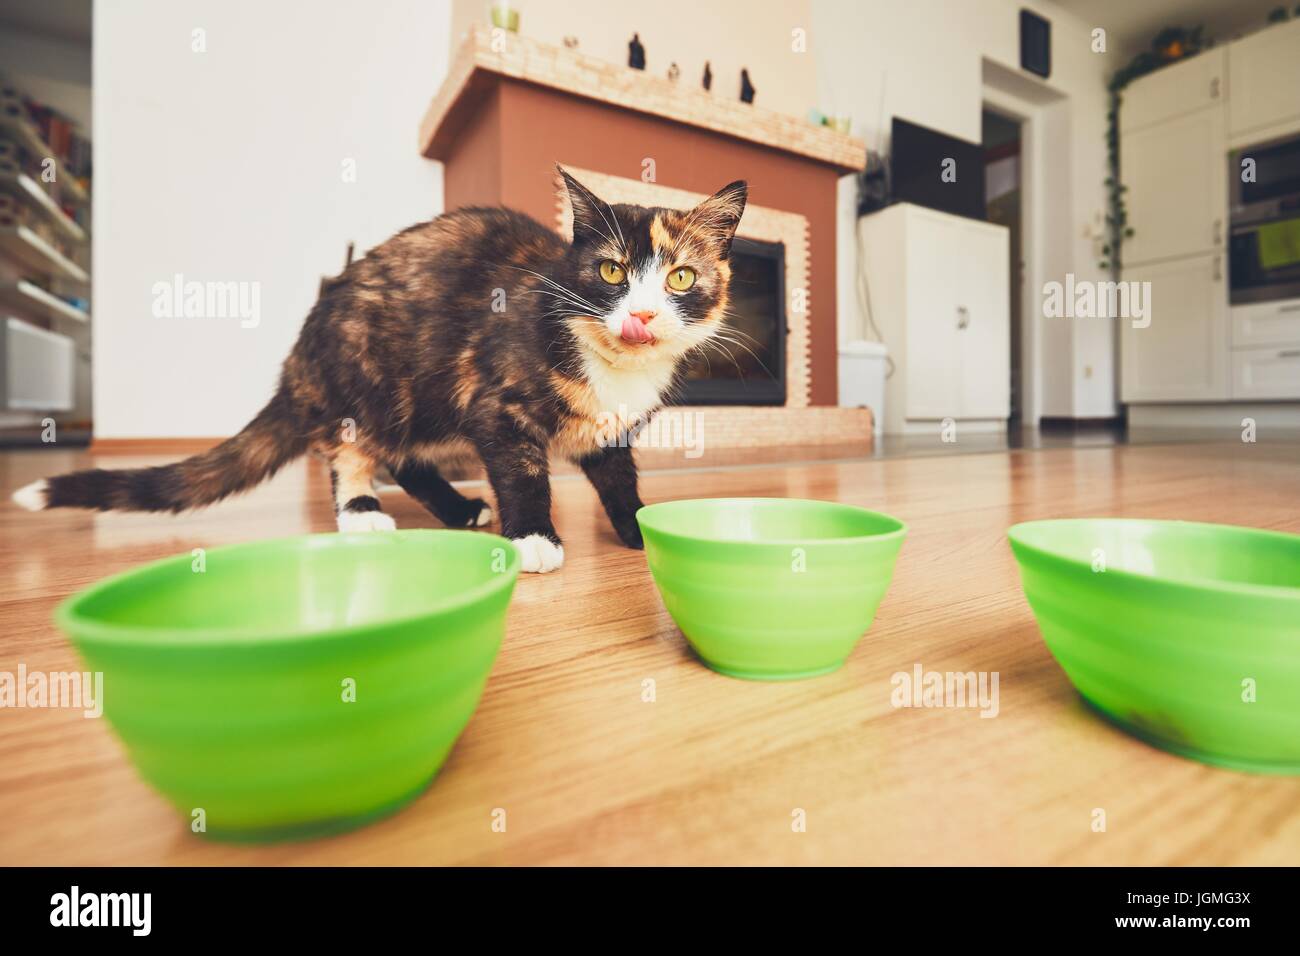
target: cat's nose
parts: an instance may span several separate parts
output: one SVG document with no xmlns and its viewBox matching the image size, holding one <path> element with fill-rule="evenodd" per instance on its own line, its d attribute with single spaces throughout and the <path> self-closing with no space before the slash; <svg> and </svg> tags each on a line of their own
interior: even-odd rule
<svg viewBox="0 0 1300 956">
<path fill-rule="evenodd" d="M 639 320 L 644 324 L 649 322 L 657 316 L 657 310 L 643 310 L 639 311 L 629 311 L 629 314 Z"/>
</svg>

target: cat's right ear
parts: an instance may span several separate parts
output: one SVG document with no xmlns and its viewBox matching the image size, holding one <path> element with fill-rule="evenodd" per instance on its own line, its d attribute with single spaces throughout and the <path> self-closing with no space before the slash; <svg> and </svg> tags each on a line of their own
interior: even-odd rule
<svg viewBox="0 0 1300 956">
<path fill-rule="evenodd" d="M 612 241 L 611 226 L 612 209 L 572 176 L 557 163 L 556 168 L 566 187 L 574 217 L 574 242 L 595 237 L 605 237 Z"/>
<path fill-rule="evenodd" d="M 747 183 L 741 179 L 729 184 L 696 206 L 690 214 L 690 221 L 696 225 L 704 235 L 711 236 L 717 243 L 724 258 L 729 255 L 734 236 L 747 204 Z"/>
</svg>

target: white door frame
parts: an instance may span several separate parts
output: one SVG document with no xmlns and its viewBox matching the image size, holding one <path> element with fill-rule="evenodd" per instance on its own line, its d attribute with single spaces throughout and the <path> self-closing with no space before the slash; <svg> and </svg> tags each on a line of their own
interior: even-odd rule
<svg viewBox="0 0 1300 956">
<path fill-rule="evenodd" d="M 1016 94 L 991 86 L 986 81 L 982 90 L 983 107 L 1021 123 L 1020 172 L 1021 210 L 1021 257 L 1025 264 L 1021 286 L 1021 352 L 1022 426 L 1037 427 L 1042 416 L 1042 364 L 1040 360 L 1040 333 L 1038 319 L 1041 313 L 1040 299 L 1035 290 L 1043 288 L 1042 263 L 1042 242 L 1045 231 L 1040 219 L 1044 146 L 1039 117 L 1041 106 Z"/>
</svg>

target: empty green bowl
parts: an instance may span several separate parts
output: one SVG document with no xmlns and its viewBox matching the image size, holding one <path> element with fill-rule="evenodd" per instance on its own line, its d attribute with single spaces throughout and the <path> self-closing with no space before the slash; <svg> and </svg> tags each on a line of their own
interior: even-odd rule
<svg viewBox="0 0 1300 956">
<path fill-rule="evenodd" d="M 650 569 L 669 613 L 704 663 L 723 674 L 746 679 L 785 680 L 816 676 L 839 668 L 868 627 L 888 586 L 907 528 L 890 516 L 835 502 L 769 498 L 675 500 L 643 507 L 637 513 Z"/>
<path fill-rule="evenodd" d="M 506 610 L 520 566 L 515 547 L 499 536 L 475 532 L 415 530 L 365 534 L 322 534 L 240 545 L 166 559 L 100 582 L 60 605 L 55 620 L 77 646 L 89 670 L 103 672 L 103 710 L 139 770 L 192 824 L 192 828 L 220 837 L 259 840 L 305 837 L 346 829 L 398 808 L 421 792 L 442 765 L 477 704 L 502 639 Z"/>
<path fill-rule="evenodd" d="M 1247 770 L 1283 773 L 1300 773 L 1300 536 L 1240 527 L 1184 522 L 1113 519 L 1073 519 L 1020 523 L 1009 530 L 1010 545 L 1020 566 L 1024 589 L 1048 647 L 1082 695 L 1101 713 L 1157 747 L 1212 764 Z"/>
</svg>

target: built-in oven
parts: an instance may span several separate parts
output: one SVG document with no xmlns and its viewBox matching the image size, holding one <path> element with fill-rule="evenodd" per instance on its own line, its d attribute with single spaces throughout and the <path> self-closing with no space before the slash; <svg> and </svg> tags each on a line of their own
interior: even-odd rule
<svg viewBox="0 0 1300 956">
<path fill-rule="evenodd" d="M 1262 223 L 1232 225 L 1229 247 L 1230 302 L 1235 305 L 1290 299 L 1300 299 L 1300 212 L 1293 217 Z"/>
<path fill-rule="evenodd" d="M 1234 305 L 1300 298 L 1300 135 L 1234 150 L 1230 156 L 1229 171 L 1230 219 L 1229 254 L 1230 300 Z"/>
</svg>

